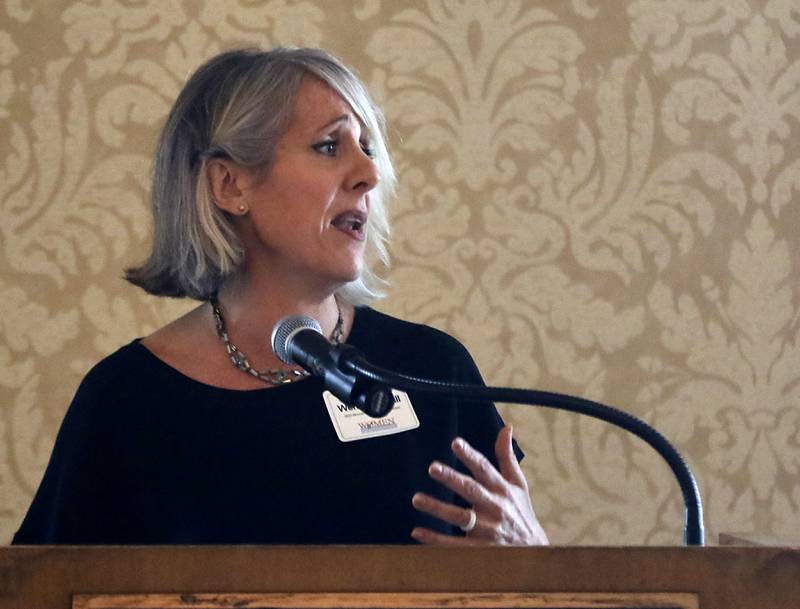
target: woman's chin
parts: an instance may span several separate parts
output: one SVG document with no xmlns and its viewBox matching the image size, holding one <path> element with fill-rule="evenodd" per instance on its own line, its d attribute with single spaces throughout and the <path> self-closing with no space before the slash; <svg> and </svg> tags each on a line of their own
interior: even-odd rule
<svg viewBox="0 0 800 609">
<path fill-rule="evenodd" d="M 352 270 L 353 271 L 342 276 L 341 281 L 342 284 L 350 283 L 359 279 L 362 275 L 363 267 L 359 267 Z"/>
<path fill-rule="evenodd" d="M 337 268 L 332 270 L 330 276 L 334 283 L 340 286 L 353 282 L 361 277 L 364 267 L 363 263 L 353 261 L 352 263 L 340 266 Z"/>
</svg>

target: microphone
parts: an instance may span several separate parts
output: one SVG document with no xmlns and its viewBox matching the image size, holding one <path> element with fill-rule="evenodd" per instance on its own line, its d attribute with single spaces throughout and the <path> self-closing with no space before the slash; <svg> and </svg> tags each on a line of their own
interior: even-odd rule
<svg viewBox="0 0 800 609">
<path fill-rule="evenodd" d="M 311 374 L 322 378 L 327 389 L 340 400 L 350 406 L 355 406 L 373 418 L 380 418 L 389 413 L 394 406 L 394 397 L 390 388 L 386 385 L 359 378 L 354 373 L 348 373 L 343 370 L 343 363 L 346 359 L 360 356 L 358 350 L 347 344 L 336 345 L 330 342 L 322 333 L 321 327 L 315 319 L 305 316 L 288 316 L 279 320 L 272 330 L 271 345 L 275 354 L 282 362 L 292 365 L 299 365 Z"/>
</svg>

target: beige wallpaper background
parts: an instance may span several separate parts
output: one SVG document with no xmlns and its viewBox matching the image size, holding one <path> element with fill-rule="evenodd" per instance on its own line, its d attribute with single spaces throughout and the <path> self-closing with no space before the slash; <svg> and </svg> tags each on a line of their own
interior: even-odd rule
<svg viewBox="0 0 800 609">
<path fill-rule="evenodd" d="M 184 79 L 203 59 L 233 45 L 301 44 L 327 47 L 356 68 L 386 109 L 402 188 L 393 207 L 394 233 L 390 296 L 375 306 L 398 316 L 435 325 L 457 336 L 471 349 L 489 383 L 540 388 L 585 396 L 626 409 L 653 424 L 687 456 L 703 492 L 709 541 L 724 531 L 755 532 L 797 539 L 800 525 L 800 210 L 800 0 L 642 0 L 352 1 L 4 0 L 0 16 L 0 544 L 11 539 L 38 484 L 62 416 L 85 370 L 105 354 L 175 317 L 193 303 L 149 298 L 121 280 L 122 268 L 143 258 L 150 231 L 147 203 L 149 163 L 157 131 Z M 537 510 L 553 541 L 559 544 L 680 544 L 683 513 L 679 491 L 666 466 L 645 444 L 601 423 L 569 414 L 510 406 L 502 408 L 527 454 L 524 464 Z"/>
</svg>

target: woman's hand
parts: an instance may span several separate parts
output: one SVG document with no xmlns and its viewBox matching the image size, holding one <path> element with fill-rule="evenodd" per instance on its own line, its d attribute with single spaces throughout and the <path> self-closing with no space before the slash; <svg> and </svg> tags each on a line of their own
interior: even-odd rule
<svg viewBox="0 0 800 609">
<path fill-rule="evenodd" d="M 528 485 L 512 447 L 512 432 L 510 427 L 505 427 L 499 432 L 495 445 L 495 454 L 500 467 L 499 472 L 486 457 L 460 438 L 456 438 L 452 444 L 453 453 L 471 471 L 472 477 L 462 474 L 450 467 L 435 461 L 428 471 L 431 477 L 457 494 L 474 507 L 468 509 L 445 503 L 424 493 L 416 493 L 411 501 L 415 508 L 465 530 L 466 536 L 451 536 L 420 527 L 414 529 L 411 534 L 414 539 L 425 544 L 460 545 L 544 545 L 548 543 L 548 539 L 535 514 L 530 500 Z"/>
</svg>

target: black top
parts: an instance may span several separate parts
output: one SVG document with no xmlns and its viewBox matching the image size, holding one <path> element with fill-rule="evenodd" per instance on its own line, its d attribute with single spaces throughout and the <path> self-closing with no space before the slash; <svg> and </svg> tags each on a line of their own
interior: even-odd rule
<svg viewBox="0 0 800 609">
<path fill-rule="evenodd" d="M 13 544 L 59 543 L 82 544 L 261 543 L 306 544 L 411 543 L 411 528 L 421 525 L 452 533 L 451 528 L 414 510 L 411 495 L 420 490 L 452 502 L 453 496 L 428 478 L 427 467 L 434 458 L 455 465 L 449 444 L 459 434 L 494 461 L 494 442 L 502 422 L 492 403 L 457 403 L 447 398 L 409 392 L 410 399 L 421 424 L 417 429 L 393 435 L 343 443 L 337 437 L 321 396 L 324 388 L 317 377 L 278 387 L 243 391 L 216 388 L 188 378 L 156 357 L 136 340 L 97 364 L 82 382 L 64 420 L 40 487 Z M 460 383 L 483 384 L 477 368 L 464 347 L 453 338 L 435 329 L 395 319 L 366 307 L 358 307 L 349 340 L 371 363 L 405 374 Z"/>
</svg>

